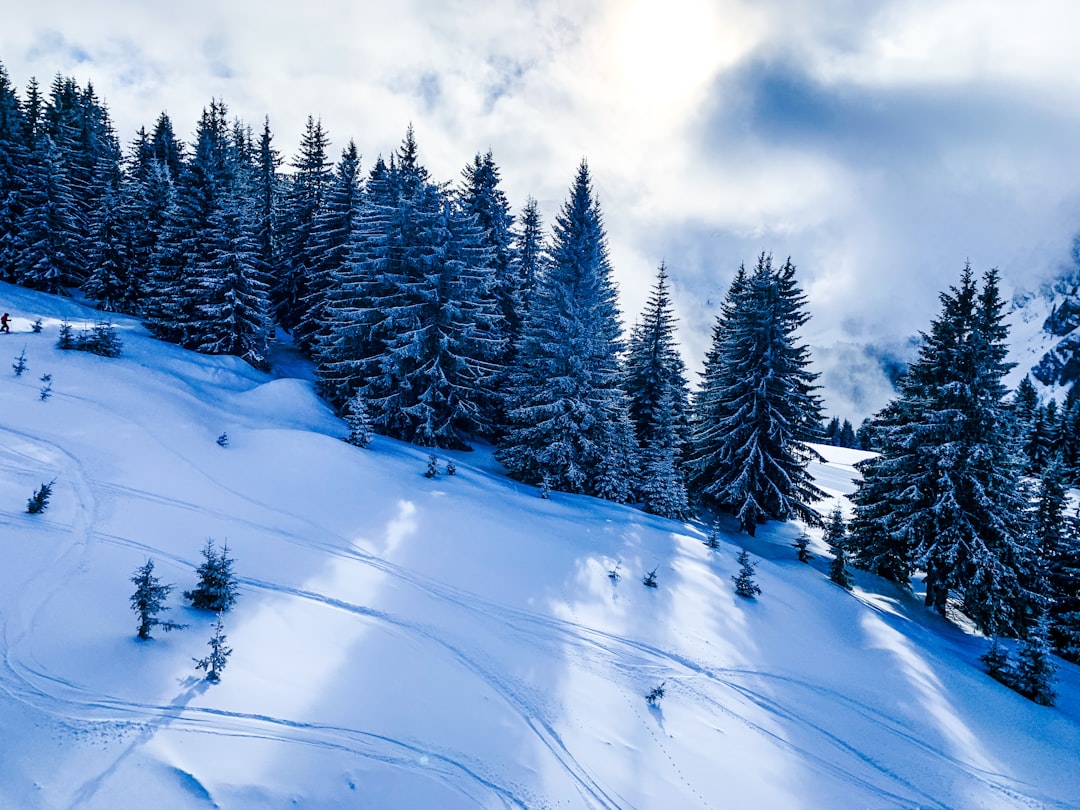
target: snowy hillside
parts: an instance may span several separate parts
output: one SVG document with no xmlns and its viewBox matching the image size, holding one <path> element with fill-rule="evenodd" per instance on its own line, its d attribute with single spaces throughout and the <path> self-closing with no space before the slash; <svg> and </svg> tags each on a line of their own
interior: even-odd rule
<svg viewBox="0 0 1080 810">
<path fill-rule="evenodd" d="M 13 333 L 0 338 L 0 808 L 649 808 L 1063 808 L 1080 806 L 1080 671 L 1062 664 L 1058 708 L 1039 707 L 984 675 L 977 660 L 984 642 L 928 614 L 916 598 L 860 573 L 853 595 L 827 581 L 825 551 L 815 537 L 815 562 L 801 565 L 791 547 L 799 526 L 768 524 L 755 539 L 727 533 L 718 552 L 707 549 L 700 526 L 673 523 L 606 502 L 554 493 L 550 500 L 500 475 L 488 452 L 453 453 L 458 474 L 424 478 L 428 451 L 379 438 L 365 451 L 340 441 L 346 430 L 303 379 L 257 373 L 233 358 L 207 358 L 149 339 L 134 320 L 117 320 L 125 347 L 119 360 L 54 349 L 60 319 L 91 323 L 95 314 L 75 303 L 0 284 L 0 306 L 14 315 Z M 182 603 L 207 537 L 230 544 L 241 583 L 240 600 L 224 621 L 233 654 L 218 686 L 204 682 L 191 660 L 206 655 L 212 620 Z M 137 641 L 129 578 L 149 557 L 173 590 L 168 617 L 190 628 Z M 823 448 L 831 460 L 814 471 L 831 495 L 850 490 L 856 451 Z M 743 543 L 758 559 L 759 600 L 736 597 L 730 580 Z M 27 497 L 55 478 L 52 500 L 44 514 L 26 514 Z M 10 362 L 25 347 L 29 369 L 16 378 Z M 666 695 L 652 708 L 643 696 L 662 682 Z M 643 588 L 641 576 L 656 566 L 658 588 Z M 50 398 L 41 399 L 42 374 L 52 374 Z"/>
</svg>

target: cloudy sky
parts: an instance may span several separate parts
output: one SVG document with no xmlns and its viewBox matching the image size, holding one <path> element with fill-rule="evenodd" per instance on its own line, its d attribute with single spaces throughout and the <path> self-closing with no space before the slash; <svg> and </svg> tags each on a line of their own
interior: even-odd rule
<svg viewBox="0 0 1080 810">
<path fill-rule="evenodd" d="M 477 150 L 493 150 L 515 210 L 532 194 L 550 223 L 582 158 L 587 156 L 605 214 L 626 321 L 640 312 L 659 261 L 665 260 L 674 284 L 687 360 L 697 370 L 719 302 L 736 267 L 766 250 L 797 263 L 813 316 L 804 333 L 821 361 L 827 409 L 858 420 L 885 402 L 885 387 L 862 347 L 890 352 L 937 314 L 937 292 L 956 280 L 966 259 L 979 271 L 998 266 L 1009 288 L 1035 288 L 1066 261 L 1080 216 L 1080 5 L 1070 0 L 653 0 L 436 0 L 267 2 L 263 0 L 193 0 L 173 5 L 144 0 L 37 0 L 6 10 L 0 34 L 0 59 L 19 88 L 35 75 L 45 86 L 57 72 L 93 83 L 110 108 L 123 143 L 167 109 L 180 135 L 189 137 L 204 103 L 221 97 L 235 115 L 256 126 L 268 114 L 279 150 L 294 155 L 307 115 L 321 116 L 336 154 L 353 137 L 367 166 L 396 147 L 412 121 L 424 161 L 435 177 L 452 181 Z"/>
</svg>

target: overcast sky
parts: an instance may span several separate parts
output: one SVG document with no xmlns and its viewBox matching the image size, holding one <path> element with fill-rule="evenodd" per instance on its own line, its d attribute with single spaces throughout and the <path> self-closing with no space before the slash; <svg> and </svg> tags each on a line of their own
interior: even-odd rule
<svg viewBox="0 0 1080 810">
<path fill-rule="evenodd" d="M 90 81 L 109 106 L 123 144 L 167 109 L 180 136 L 189 139 L 201 109 L 212 97 L 225 100 L 232 113 L 256 127 L 269 114 L 278 149 L 292 157 L 308 114 L 322 117 L 336 158 L 349 137 L 356 140 L 366 167 L 398 145 L 409 122 L 414 124 L 423 162 L 437 179 L 454 180 L 474 153 L 492 148 L 515 211 L 533 194 L 550 225 L 583 156 L 589 161 L 606 220 L 625 321 L 632 322 L 642 307 L 659 261 L 665 260 L 675 288 L 682 340 L 691 369 L 698 370 L 717 306 L 736 268 L 764 250 L 796 262 L 813 317 L 803 333 L 821 360 L 827 410 L 858 420 L 885 402 L 883 381 L 862 358 L 862 345 L 889 349 L 924 327 L 938 310 L 937 292 L 955 281 L 968 258 L 977 272 L 998 266 L 1008 288 L 1035 287 L 1067 260 L 1080 219 L 1080 4 L 1070 0 L 749 0 L 596 0 L 393 0 L 314 0 L 291 4 L 252 0 L 193 0 L 169 4 L 144 0 L 36 0 L 6 9 L 0 32 L 0 58 L 19 89 L 34 75 L 46 87 L 57 72 Z"/>
</svg>

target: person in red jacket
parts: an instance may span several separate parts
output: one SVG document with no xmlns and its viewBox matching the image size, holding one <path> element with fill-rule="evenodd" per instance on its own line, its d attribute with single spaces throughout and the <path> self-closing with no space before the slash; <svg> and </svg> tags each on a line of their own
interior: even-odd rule
<svg viewBox="0 0 1080 810">
<path fill-rule="evenodd" d="M 9 318 L 9 313 L 5 312 L 0 318 L 0 331 L 10 333 Z"/>
</svg>

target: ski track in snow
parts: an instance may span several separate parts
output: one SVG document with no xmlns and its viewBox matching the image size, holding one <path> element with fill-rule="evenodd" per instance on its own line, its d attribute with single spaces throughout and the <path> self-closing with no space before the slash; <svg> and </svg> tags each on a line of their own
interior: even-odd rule
<svg viewBox="0 0 1080 810">
<path fill-rule="evenodd" d="M 567 620 L 490 601 L 478 595 L 423 576 L 355 547 L 304 518 L 234 492 L 235 496 L 307 526 L 323 539 L 281 530 L 279 523 L 244 520 L 220 511 L 219 516 L 286 539 L 295 544 L 368 565 L 454 607 L 471 612 L 476 620 L 500 624 L 513 631 L 519 643 L 553 645 L 559 653 L 572 648 L 582 659 L 611 666 L 636 656 L 636 667 L 653 670 L 660 666 L 664 674 L 706 704 L 769 739 L 773 744 L 794 751 L 844 781 L 884 801 L 910 805 L 913 794 L 921 807 L 945 807 L 910 781 L 786 705 L 747 685 L 747 681 L 781 680 L 790 686 L 806 689 L 841 704 L 921 754 L 947 762 L 950 768 L 1013 800 L 1039 792 L 1031 785 L 1009 785 L 1001 775 L 985 772 L 922 741 L 873 708 L 824 687 L 792 678 L 750 670 L 716 669 L 647 643 Z M 526 802 L 447 753 L 421 749 L 417 744 L 378 736 L 359 730 L 194 707 L 177 710 L 173 707 L 132 703 L 109 697 L 87 695 L 71 682 L 41 671 L 26 661 L 12 661 L 12 643 L 5 638 L 4 654 L 7 670 L 30 687 L 23 696 L 42 709 L 41 699 L 66 702 L 65 715 L 78 708 L 122 710 L 144 724 L 166 717 L 171 727 L 197 732 L 254 736 L 337 749 L 403 767 L 414 767 L 417 752 L 495 793 L 510 806 L 528 807 Z M 614 809 L 621 806 L 572 755 L 543 709 L 522 690 L 443 637 L 440 628 L 428 627 L 318 592 L 250 578 L 240 578 L 241 585 L 313 602 L 395 627 L 439 647 L 502 696 L 576 784 L 591 806 Z M 769 715 L 805 727 L 834 752 L 832 759 L 785 740 L 692 682 L 697 677 L 721 685 L 743 701 L 765 710 Z M 86 518 L 70 532 L 83 547 L 88 535 L 101 541 L 138 549 L 191 567 L 192 561 L 133 540 L 86 529 L 92 521 Z M 113 495 L 140 498 L 179 508 L 208 513 L 194 503 L 112 483 L 93 482 L 98 489 Z M 842 759 L 870 768 L 904 790 L 900 793 L 888 791 L 857 775 Z M 647 722 L 631 703 L 631 708 L 691 792 L 709 807 L 701 792 L 686 780 Z M 93 503 L 80 470 L 80 504 Z M 65 700 L 50 692 L 48 685 L 82 696 Z M 404 750 L 409 754 L 396 757 L 379 747 Z M 214 718 L 228 718 L 219 729 L 212 726 Z M 1043 806 L 1064 806 L 1043 798 Z M 63 526 L 50 527 L 51 531 L 64 532 Z M 92 508 L 79 513 L 93 515 Z"/>
<path fill-rule="evenodd" d="M 134 540 L 96 531 L 96 494 L 138 499 L 213 516 L 275 536 L 297 546 L 369 566 L 445 605 L 470 613 L 473 621 L 508 629 L 517 643 L 543 647 L 545 654 L 574 654 L 579 664 L 606 666 L 613 679 L 626 679 L 619 666 L 660 673 L 683 692 L 878 800 L 896 806 L 946 807 L 902 774 L 864 753 L 806 713 L 793 698 L 781 703 L 759 686 L 772 680 L 823 697 L 897 740 L 913 756 L 945 763 L 948 769 L 1016 803 L 1065 809 L 1068 805 L 1040 795 L 1038 788 L 979 768 L 926 742 L 878 710 L 819 684 L 753 670 L 714 668 L 673 651 L 577 622 L 502 604 L 415 572 L 360 549 L 305 516 L 282 510 L 221 483 L 188 459 L 183 460 L 222 491 L 305 530 L 300 534 L 273 520 L 255 520 L 145 490 L 88 478 L 79 461 L 55 444 L 5 427 L 0 430 L 43 452 L 42 456 L 7 448 L 10 471 L 38 475 L 43 457 L 50 459 L 64 485 L 72 490 L 77 506 L 71 527 L 38 515 L 34 530 L 67 537 L 45 566 L 25 583 L 18 596 L 17 616 L 2 617 L 0 689 L 19 700 L 63 718 L 94 722 L 106 719 L 127 724 L 139 734 L 109 768 L 79 788 L 75 804 L 89 801 L 125 758 L 163 727 L 192 733 L 263 738 L 339 751 L 430 775 L 434 766 L 417 764 L 420 756 L 436 764 L 440 779 L 466 796 L 493 796 L 505 807 L 530 807 L 530 798 L 499 782 L 487 769 L 448 752 L 358 729 L 174 703 L 163 705 L 139 703 L 92 692 L 40 667 L 25 650 L 40 611 L 76 572 L 91 540 L 121 545 L 191 566 L 191 561 Z M 503 677 L 473 654 L 444 636 L 443 628 L 425 625 L 312 590 L 251 578 L 240 578 L 243 586 L 315 603 L 391 627 L 439 648 L 501 696 L 570 778 L 584 801 L 593 808 L 624 807 L 573 755 L 559 733 L 549 711 L 523 686 Z M 707 808 L 714 807 L 685 776 L 626 690 L 625 695 L 631 709 L 688 790 Z M 783 738 L 752 718 L 761 713 L 810 732 L 816 744 L 812 750 Z M 897 787 L 893 792 L 857 773 L 869 769 Z M 0 514 L 0 526 L 25 527 L 25 520 Z M 721 687 L 733 700 L 718 698 L 711 686 Z M 174 447 L 169 454 L 183 459 Z"/>
</svg>

